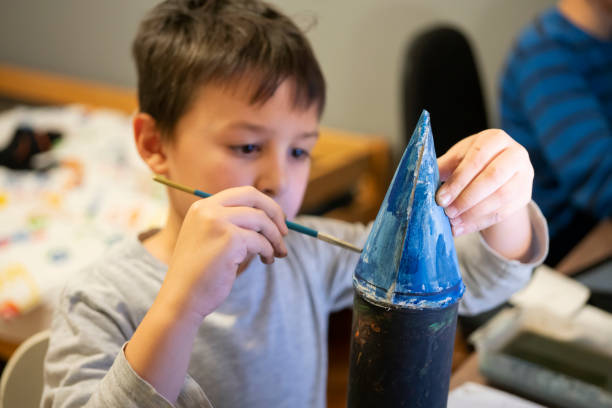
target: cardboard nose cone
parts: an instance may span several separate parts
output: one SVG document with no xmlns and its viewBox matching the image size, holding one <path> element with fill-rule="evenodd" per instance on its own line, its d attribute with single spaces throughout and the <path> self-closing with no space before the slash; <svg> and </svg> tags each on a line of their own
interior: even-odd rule
<svg viewBox="0 0 612 408">
<path fill-rule="evenodd" d="M 449 221 L 443 210 L 435 201 L 435 194 L 440 184 L 436 157 L 428 112 L 424 110 L 400 162 L 375 221 L 354 274 L 354 286 L 366 299 L 376 304 L 415 308 L 441 308 L 457 302 L 462 296 L 464 289 L 460 274 Z"/>
</svg>

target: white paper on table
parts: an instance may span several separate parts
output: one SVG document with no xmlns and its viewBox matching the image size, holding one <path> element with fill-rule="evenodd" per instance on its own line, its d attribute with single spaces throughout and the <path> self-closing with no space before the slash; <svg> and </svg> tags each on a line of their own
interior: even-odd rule
<svg viewBox="0 0 612 408">
<path fill-rule="evenodd" d="M 544 408 L 544 406 L 528 401 L 508 393 L 476 383 L 468 382 L 453 390 L 449 395 L 447 408 L 489 408 L 493 407 L 498 408 Z"/>
<path fill-rule="evenodd" d="M 574 324 L 580 327 L 584 328 L 585 332 L 589 333 L 588 339 L 606 353 L 612 355 L 612 314 L 601 309 L 586 304 L 577 314 L 573 320 Z"/>
<path fill-rule="evenodd" d="M 535 270 L 534 275 L 529 284 L 523 289 L 515 294 L 510 298 L 510 302 L 516 306 L 522 307 L 526 309 L 531 308 L 538 308 L 543 309 L 559 317 L 570 317 L 577 313 L 586 303 L 590 295 L 590 290 L 584 285 L 544 265 L 542 265 Z"/>
</svg>

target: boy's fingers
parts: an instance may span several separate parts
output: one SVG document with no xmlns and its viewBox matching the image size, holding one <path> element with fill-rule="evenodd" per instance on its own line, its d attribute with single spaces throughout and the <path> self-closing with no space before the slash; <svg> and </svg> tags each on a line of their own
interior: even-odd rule
<svg viewBox="0 0 612 408">
<path fill-rule="evenodd" d="M 518 183 L 520 179 L 520 175 L 514 175 L 511 180 L 481 201 L 458 216 L 450 218 L 451 224 L 454 226 L 464 225 L 462 226 L 467 227 L 473 224 L 478 224 L 478 220 L 484 216 L 491 214 L 500 209 L 512 203 L 512 201 L 519 199 L 519 188 Z"/>
<path fill-rule="evenodd" d="M 499 138 L 493 137 L 489 140 L 478 140 L 480 138 L 489 136 L 484 131 L 476 136 L 474 141 L 457 167 L 453 172 L 444 185 L 439 189 L 438 194 L 439 204 L 445 207 L 454 201 L 463 190 L 490 162 L 508 146 L 508 141 L 504 138 Z"/>
<path fill-rule="evenodd" d="M 263 210 L 274 222 L 284 236 L 289 232 L 285 222 L 285 217 L 282 208 L 270 197 L 264 194 L 252 186 L 244 186 L 242 187 L 231 188 L 218 193 L 214 197 L 218 200 L 221 205 L 230 207 L 233 206 L 243 206 L 257 208 Z"/>
<path fill-rule="evenodd" d="M 502 188 L 517 172 L 517 168 L 515 164 L 520 161 L 521 157 L 516 150 L 506 149 L 492 160 L 483 171 L 478 174 L 445 210 L 446 214 L 451 218 L 459 216 L 493 194 L 492 201 L 500 201 L 497 206 L 498 207 L 505 204 L 504 200 L 508 201 L 514 198 L 506 194 L 507 189 Z M 480 214 L 486 214 L 493 209 L 489 209 Z M 516 193 L 513 189 L 511 192 Z"/>
<path fill-rule="evenodd" d="M 522 204 L 512 202 L 499 208 L 492 212 L 480 217 L 468 224 L 452 225 L 452 229 L 455 236 L 458 236 L 478 231 L 480 231 L 498 223 L 511 215 L 521 208 Z"/>
<path fill-rule="evenodd" d="M 274 262 L 274 250 L 270 242 L 262 235 L 252 230 L 246 229 L 242 229 L 240 230 L 247 248 L 248 254 L 254 254 L 259 255 L 262 261 L 267 264 L 270 264 Z"/>
<path fill-rule="evenodd" d="M 267 215 L 263 210 L 255 208 L 241 207 L 225 207 L 222 212 L 227 220 L 239 227 L 257 232 L 263 235 L 272 245 L 274 249 L 274 255 L 281 257 L 286 256 L 287 252 L 281 233 L 276 225 Z"/>
</svg>

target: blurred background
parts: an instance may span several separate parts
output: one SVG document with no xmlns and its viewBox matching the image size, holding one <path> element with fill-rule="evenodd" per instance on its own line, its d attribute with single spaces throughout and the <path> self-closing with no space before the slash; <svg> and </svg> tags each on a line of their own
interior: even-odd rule
<svg viewBox="0 0 612 408">
<path fill-rule="evenodd" d="M 383 0 L 277 0 L 271 1 L 308 30 L 308 36 L 321 63 L 329 87 L 328 102 L 323 121 L 324 125 L 358 132 L 381 135 L 389 140 L 394 149 L 403 149 L 402 126 L 400 119 L 400 82 L 405 51 L 414 35 L 427 27 L 440 23 L 451 24 L 461 29 L 471 42 L 480 72 L 490 125 L 498 126 L 497 101 L 498 79 L 505 58 L 516 35 L 539 12 L 555 3 L 551 0 Z M 5 0 L 0 3 L 0 62 L 34 68 L 79 78 L 128 87 L 135 87 L 135 71 L 130 52 L 131 43 L 141 17 L 157 2 L 153 0 L 108 0 L 99 2 L 74 0 L 31 0 L 13 1 Z"/>
<path fill-rule="evenodd" d="M 50 161 L 32 168 L 27 161 L 0 168 L 0 369 L 24 339 L 46 328 L 61 285 L 74 273 L 126 236 L 163 222 L 166 207 L 164 189 L 150 181 L 150 173 L 135 152 L 129 115 L 135 108 L 136 75 L 130 48 L 140 20 L 158 0 L 102 1 L 62 0 L 0 0 L 0 158 L 11 158 L 11 140 L 45 141 L 53 150 Z M 438 156 L 460 138 L 487 127 L 499 127 L 499 85 L 506 58 L 518 34 L 534 17 L 557 2 L 550 0 L 271 0 L 305 30 L 322 67 L 328 86 L 327 103 L 322 122 L 325 129 L 313 157 L 313 168 L 302 212 L 367 223 L 375 217 L 398 159 L 408 140 L 420 108 L 432 109 L 432 125 Z M 330 360 L 327 401 L 330 407 L 345 407 L 351 310 L 332 315 L 329 334 Z M 570 275 L 605 259 L 610 272 L 612 224 L 608 219 L 559 264 L 558 271 Z M 465 334 L 491 316 L 479 320 L 461 322 L 456 340 L 451 388 L 469 381 L 484 382 L 473 349 L 467 345 Z M 465 50 L 447 30 L 428 37 L 421 35 L 430 28 L 456 27 L 468 42 Z M 609 284 L 599 304 L 612 310 Z M 91 110 L 89 105 L 102 95 L 105 102 L 92 104 L 119 110 Z M 612 315 L 608 316 L 595 327 L 612 326 Z M 36 389 L 32 375 L 26 375 L 27 388 Z M 100 84 L 113 88 L 107 93 L 96 86 Z M 61 78 L 77 81 L 77 86 L 62 82 Z M 558 295 L 564 305 L 570 296 Z M 80 102 L 89 107 L 62 104 Z M 40 365 L 28 372 L 41 372 Z"/>
</svg>

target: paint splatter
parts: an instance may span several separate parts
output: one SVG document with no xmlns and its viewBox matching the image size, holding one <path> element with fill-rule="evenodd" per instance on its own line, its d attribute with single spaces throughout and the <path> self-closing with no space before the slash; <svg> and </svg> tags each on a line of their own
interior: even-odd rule
<svg viewBox="0 0 612 408">
<path fill-rule="evenodd" d="M 47 255 L 49 260 L 54 263 L 59 263 L 67 260 L 70 256 L 69 251 L 65 248 L 56 248 L 49 250 L 49 251 Z"/>
<path fill-rule="evenodd" d="M 1 209 L 7 206 L 9 201 L 8 193 L 0 190 L 0 209 Z"/>
</svg>

